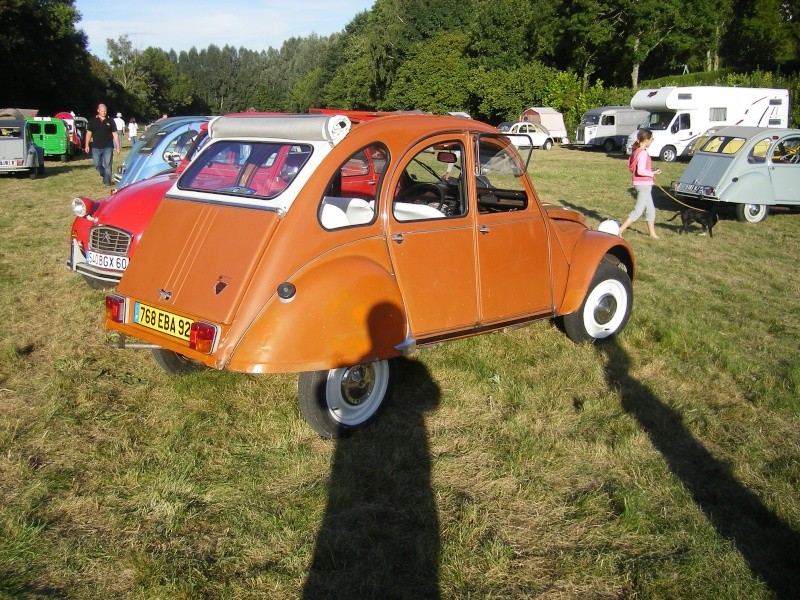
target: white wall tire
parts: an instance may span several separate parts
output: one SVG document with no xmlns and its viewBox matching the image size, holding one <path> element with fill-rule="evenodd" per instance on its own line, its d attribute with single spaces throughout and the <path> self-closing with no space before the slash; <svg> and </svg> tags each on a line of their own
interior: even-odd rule
<svg viewBox="0 0 800 600">
<path fill-rule="evenodd" d="M 764 221 L 768 215 L 769 209 L 767 205 L 763 204 L 736 204 L 736 214 L 737 220 L 741 222 L 756 223 Z"/>
<path fill-rule="evenodd" d="M 631 281 L 627 273 L 621 269 L 606 262 L 601 262 L 598 267 L 582 304 L 576 312 L 564 316 L 563 321 L 565 331 L 570 339 L 577 343 L 588 342 L 596 342 L 614 337 L 624 328 L 630 316 L 633 298 Z"/>
</svg>

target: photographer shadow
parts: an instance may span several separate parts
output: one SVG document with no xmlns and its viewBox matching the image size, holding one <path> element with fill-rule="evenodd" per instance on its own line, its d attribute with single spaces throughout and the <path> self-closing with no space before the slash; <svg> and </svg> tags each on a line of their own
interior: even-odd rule
<svg viewBox="0 0 800 600">
<path fill-rule="evenodd" d="M 440 544 L 438 516 L 431 481 L 431 459 L 424 415 L 438 406 L 441 392 L 423 364 L 414 360 L 394 359 L 392 364 L 394 388 L 378 421 L 348 437 L 336 440 L 328 487 L 328 499 L 302 595 L 305 600 L 328 599 L 407 598 L 440 599 L 438 572 Z"/>
<path fill-rule="evenodd" d="M 630 376 L 631 360 L 627 353 L 613 341 L 599 346 L 606 358 L 605 374 L 610 387 L 619 390 L 624 411 L 633 416 L 663 457 L 673 475 L 677 477 L 718 533 L 733 544 L 745 559 L 754 575 L 766 584 L 777 598 L 793 599 L 800 598 L 800 535 L 784 520 L 768 509 L 756 495 L 737 481 L 729 465 L 717 458 L 696 439 L 685 425 L 680 414 L 660 399 L 648 387 Z"/>
</svg>

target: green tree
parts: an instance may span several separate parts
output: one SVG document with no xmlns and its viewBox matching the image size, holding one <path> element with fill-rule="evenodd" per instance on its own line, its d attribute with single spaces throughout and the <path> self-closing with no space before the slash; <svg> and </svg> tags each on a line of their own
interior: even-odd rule
<svg viewBox="0 0 800 600">
<path fill-rule="evenodd" d="M 729 29 L 725 41 L 723 55 L 727 63 L 735 69 L 749 71 L 755 69 L 774 70 L 794 63 L 798 58 L 797 27 L 798 9 L 796 1 L 778 0 L 735 0 L 733 12 L 736 16 Z M 787 19 L 795 19 L 794 23 Z"/>
<path fill-rule="evenodd" d="M 475 10 L 467 28 L 470 39 L 468 54 L 479 65 L 487 69 L 512 68 L 520 66 L 535 56 L 537 49 L 538 34 L 544 30 L 543 23 L 548 22 L 542 19 L 545 13 L 531 10 L 531 0 L 497 0 L 491 4 L 481 3 L 481 10 Z M 545 3 L 543 9 L 548 10 L 554 3 Z M 534 13 L 537 17 L 534 24 Z M 544 51 L 550 50 L 549 45 Z"/>
<path fill-rule="evenodd" d="M 92 64 L 87 49 L 86 35 L 75 26 L 81 17 L 72 0 L 5 0 L 0 2 L 0 79 L 3 83 L 3 103 L 8 106 L 24 108 L 38 108 L 42 114 L 51 114 L 63 110 L 85 111 L 95 104 L 95 94 L 100 86 L 92 77 Z"/>
<path fill-rule="evenodd" d="M 640 69 L 642 64 L 655 49 L 665 42 L 676 29 L 678 24 L 685 18 L 682 9 L 683 2 L 679 0 L 671 2 L 663 2 L 663 0 L 621 0 L 622 14 L 624 47 L 629 53 L 631 66 L 630 77 L 630 84 L 635 90 L 638 86 Z"/>
<path fill-rule="evenodd" d="M 591 77 L 597 69 L 598 57 L 604 57 L 613 50 L 615 38 L 623 19 L 623 8 L 617 3 L 600 0 L 567 0 L 561 2 L 553 18 L 557 28 L 561 33 L 556 48 L 556 55 L 559 59 L 557 66 L 566 70 L 573 70 L 581 76 L 584 88 L 589 87 Z"/>
<path fill-rule="evenodd" d="M 414 109 L 438 113 L 469 110 L 470 92 L 470 71 L 466 53 L 470 38 L 465 33 L 443 32 L 425 41 L 418 42 L 410 47 L 407 58 L 396 72 L 392 86 L 388 91 L 380 108 L 392 110 L 401 109 Z"/>
<path fill-rule="evenodd" d="M 186 114 L 194 111 L 195 104 L 192 89 L 192 83 L 189 77 L 179 71 L 174 51 L 170 53 L 152 47 L 146 49 L 141 53 L 140 62 L 146 93 L 134 111 L 142 117 L 150 119 L 158 117 L 165 112 L 169 114 Z"/>
</svg>

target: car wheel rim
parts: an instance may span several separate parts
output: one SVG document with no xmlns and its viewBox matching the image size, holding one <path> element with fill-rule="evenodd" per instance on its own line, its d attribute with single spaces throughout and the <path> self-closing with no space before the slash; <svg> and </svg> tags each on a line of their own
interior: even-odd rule
<svg viewBox="0 0 800 600">
<path fill-rule="evenodd" d="M 338 422 L 347 425 L 355 426 L 365 422 L 375 413 L 380 406 L 388 389 L 389 377 L 389 367 L 387 361 L 383 360 L 372 363 L 330 370 L 326 385 L 326 399 L 331 416 Z"/>
<path fill-rule="evenodd" d="M 593 338 L 600 339 L 613 335 L 619 328 L 626 314 L 628 300 L 626 290 L 620 282 L 613 280 L 608 280 L 601 283 L 593 289 L 586 301 L 584 313 L 584 322 L 586 330 Z"/>
</svg>

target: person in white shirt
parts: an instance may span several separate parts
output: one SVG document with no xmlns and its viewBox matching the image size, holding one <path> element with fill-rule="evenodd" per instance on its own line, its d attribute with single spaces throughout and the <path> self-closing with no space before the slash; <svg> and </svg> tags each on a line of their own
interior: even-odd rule
<svg viewBox="0 0 800 600">
<path fill-rule="evenodd" d="M 119 111 L 114 119 L 113 119 L 120 137 L 120 142 L 122 141 L 122 137 L 125 131 L 125 123 L 120 112 Z"/>
<path fill-rule="evenodd" d="M 130 141 L 131 146 L 135 145 L 138 135 L 138 125 L 135 117 L 131 116 L 128 125 L 128 134 Z"/>
</svg>

